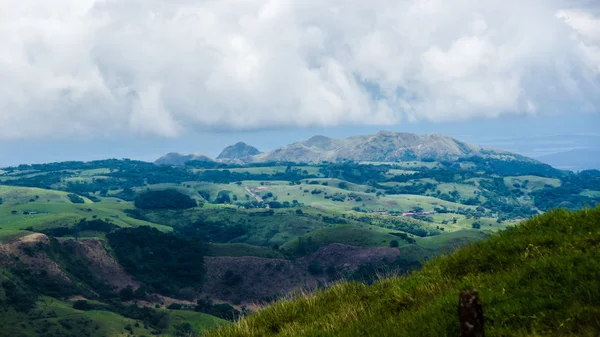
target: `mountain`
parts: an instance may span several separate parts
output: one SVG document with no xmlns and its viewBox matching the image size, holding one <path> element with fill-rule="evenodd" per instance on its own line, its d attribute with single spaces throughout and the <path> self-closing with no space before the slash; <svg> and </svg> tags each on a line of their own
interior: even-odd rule
<svg viewBox="0 0 600 337">
<path fill-rule="evenodd" d="M 335 139 L 320 135 L 314 136 L 307 140 L 278 148 L 272 151 L 261 153 L 255 148 L 241 142 L 225 148 L 217 158 L 217 162 L 232 163 L 289 162 L 303 163 L 328 161 L 335 162 L 349 160 L 353 161 L 394 162 L 418 160 L 430 160 L 435 161 L 454 160 L 466 157 L 492 157 L 502 159 L 515 159 L 527 161 L 534 161 L 529 158 L 503 150 L 483 148 L 479 146 L 466 143 L 451 137 L 433 133 L 425 135 L 381 131 L 375 134 L 355 136 L 339 139 Z M 190 160 L 198 160 L 199 155 L 183 155 L 171 153 L 158 159 L 155 163 L 165 165 L 181 165 Z"/>
<path fill-rule="evenodd" d="M 296 162 L 317 162 L 328 161 L 335 162 L 345 160 L 391 162 L 428 159 L 437 161 L 444 160 L 450 160 L 472 156 L 485 156 L 492 155 L 523 159 L 524 157 L 505 151 L 499 150 L 486 149 L 454 139 L 454 138 L 433 133 L 422 136 L 410 133 L 401 133 L 381 131 L 372 135 L 355 136 L 341 139 L 334 139 L 323 136 L 315 136 L 303 142 L 299 142 L 251 157 L 253 162 L 289 161 Z"/>
<path fill-rule="evenodd" d="M 544 163 L 546 163 L 560 169 L 571 170 L 575 171 L 591 169 L 600 169 L 600 149 L 596 148 L 586 148 L 582 149 L 575 149 L 568 151 L 546 155 L 535 158 Z"/>
<path fill-rule="evenodd" d="M 244 159 L 244 158 L 260 154 L 261 153 L 258 149 L 243 142 L 239 142 L 235 144 L 227 147 L 219 154 L 216 159 Z"/>
<path fill-rule="evenodd" d="M 178 153 L 169 153 L 161 157 L 155 161 L 155 164 L 160 165 L 183 165 L 189 161 L 199 161 L 214 162 L 214 159 L 210 158 L 210 157 L 199 154 L 193 154 L 185 155 Z"/>
</svg>

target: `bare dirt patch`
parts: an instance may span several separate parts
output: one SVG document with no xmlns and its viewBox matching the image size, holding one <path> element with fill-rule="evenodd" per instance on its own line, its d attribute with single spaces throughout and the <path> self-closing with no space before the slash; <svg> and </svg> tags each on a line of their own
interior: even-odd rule
<svg viewBox="0 0 600 337">
<path fill-rule="evenodd" d="M 20 238 L 13 241 L 8 244 L 2 245 L 4 251 L 8 258 L 4 260 L 3 266 L 10 266 L 18 263 L 25 266 L 36 273 L 43 273 L 47 275 L 46 277 L 52 278 L 56 281 L 64 283 L 68 285 L 72 283 L 67 274 L 61 268 L 58 264 L 48 257 L 44 250 L 50 243 L 50 239 L 44 234 L 38 233 L 34 233 Z"/>
<path fill-rule="evenodd" d="M 318 263 L 323 270 L 331 266 L 335 268 L 337 275 L 342 275 L 346 272 L 356 270 L 361 264 L 379 262 L 385 259 L 391 262 L 402 253 L 398 249 L 385 247 L 369 248 L 338 244 L 331 244 L 310 255 L 294 261 L 282 259 L 271 259 L 255 257 L 205 257 L 205 263 L 207 272 L 201 295 L 235 304 L 242 304 L 251 305 L 276 298 L 287 294 L 305 290 L 309 291 L 318 286 L 323 286 L 333 280 L 324 272 L 317 275 L 309 273 L 309 266 L 314 263 Z M 227 273 L 239 276 L 239 283 L 231 285 L 232 278 L 226 278 Z"/>
<path fill-rule="evenodd" d="M 101 240 L 94 239 L 80 241 L 70 240 L 62 240 L 62 244 L 66 247 L 72 248 L 74 252 L 82 257 L 89 262 L 88 267 L 93 274 L 99 279 L 110 285 L 120 289 L 130 286 L 135 289 L 140 285 L 133 279 L 115 259 L 108 254 Z"/>
</svg>

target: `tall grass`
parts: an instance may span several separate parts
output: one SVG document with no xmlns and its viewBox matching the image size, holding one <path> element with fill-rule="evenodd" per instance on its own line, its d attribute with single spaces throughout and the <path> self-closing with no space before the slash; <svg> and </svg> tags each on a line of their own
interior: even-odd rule
<svg viewBox="0 0 600 337">
<path fill-rule="evenodd" d="M 408 276 L 384 279 L 371 286 L 357 283 L 341 283 L 319 292 L 290 300 L 278 302 L 232 325 L 207 333 L 208 337 L 261 336 L 456 336 L 460 335 L 457 314 L 458 293 L 462 290 L 477 289 L 483 300 L 487 336 L 600 336 L 600 207 L 573 212 L 557 210 L 533 218 L 520 225 L 494 235 L 487 240 L 469 245 L 447 256 L 443 256 L 425 264 L 423 269 Z"/>
</svg>

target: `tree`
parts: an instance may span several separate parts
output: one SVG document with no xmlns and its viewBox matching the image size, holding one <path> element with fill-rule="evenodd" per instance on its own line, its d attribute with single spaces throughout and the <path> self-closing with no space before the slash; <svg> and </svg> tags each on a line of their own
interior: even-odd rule
<svg viewBox="0 0 600 337">
<path fill-rule="evenodd" d="M 479 229 L 481 228 L 481 224 L 477 222 L 476 222 L 472 224 L 472 228 L 475 229 Z"/>
<path fill-rule="evenodd" d="M 89 306 L 87 301 L 85 300 L 78 300 L 74 302 L 73 307 L 74 309 L 79 310 L 89 310 Z"/>
<path fill-rule="evenodd" d="M 117 259 L 127 272 L 131 274 L 139 281 L 147 285 L 149 291 L 155 292 L 169 296 L 178 296 L 180 289 L 187 287 L 197 288 L 202 284 L 204 273 L 204 260 L 205 246 L 198 238 L 190 239 L 182 238 L 169 233 L 164 233 L 154 228 L 146 226 L 142 226 L 134 228 L 122 228 L 106 235 L 107 240 Z M 129 291 L 125 290 L 126 297 Z M 131 291 L 131 297 L 135 296 Z"/>
<path fill-rule="evenodd" d="M 77 204 L 81 204 L 85 203 L 85 200 L 79 196 L 71 193 L 67 195 L 71 202 Z"/>
<path fill-rule="evenodd" d="M 125 288 L 124 288 L 119 292 L 119 296 L 122 302 L 125 302 L 130 301 L 134 299 L 134 293 L 133 289 L 129 286 Z"/>
<path fill-rule="evenodd" d="M 174 327 L 175 332 L 175 336 L 179 337 L 192 336 L 194 331 L 192 325 L 188 322 L 180 324 L 179 324 Z"/>
<path fill-rule="evenodd" d="M 231 199 L 230 195 L 231 191 L 224 190 L 220 190 L 222 191 L 219 191 L 217 196 L 214 202 L 217 204 L 227 204 L 231 203 Z"/>
<path fill-rule="evenodd" d="M 321 265 L 317 262 L 315 261 L 308 265 L 308 272 L 312 275 L 319 275 L 323 273 L 323 269 Z"/>
<path fill-rule="evenodd" d="M 185 209 L 192 208 L 197 206 L 197 202 L 187 195 L 172 189 L 168 189 L 166 190 L 150 191 L 142 193 L 135 198 L 135 207 L 142 209 Z"/>
<path fill-rule="evenodd" d="M 227 270 L 225 274 L 222 276 L 222 280 L 225 285 L 230 286 L 236 286 L 242 283 L 243 279 L 241 275 L 235 273 L 231 270 Z"/>
<path fill-rule="evenodd" d="M 210 202 L 210 193 L 209 191 L 201 190 L 197 192 L 199 193 L 197 194 L 200 194 L 202 198 L 208 202 L 209 200 Z"/>
<path fill-rule="evenodd" d="M 396 240 L 391 240 L 390 243 L 390 247 L 395 248 L 399 247 L 399 242 Z"/>
</svg>

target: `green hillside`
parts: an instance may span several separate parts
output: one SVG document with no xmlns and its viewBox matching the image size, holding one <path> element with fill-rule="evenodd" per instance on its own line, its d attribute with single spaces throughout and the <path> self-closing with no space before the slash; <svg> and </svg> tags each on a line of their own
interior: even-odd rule
<svg viewBox="0 0 600 337">
<path fill-rule="evenodd" d="M 50 297 L 43 297 L 36 304 L 33 310 L 28 313 L 20 312 L 11 307 L 0 306 L 2 317 L 0 321 L 0 336 L 85 336 L 102 337 L 109 336 L 113 337 L 122 336 L 147 336 L 159 334 L 156 330 L 140 320 L 131 319 L 110 311 L 100 309 L 86 310 L 80 310 L 73 308 L 73 303 L 61 301 Z M 227 324 L 225 320 L 199 312 L 162 309 L 160 311 L 166 318 L 161 322 L 164 326 L 162 336 L 182 336 L 182 331 L 191 335 L 201 333 L 206 330 Z M 87 301 L 101 307 L 107 305 L 94 301 Z M 0 293 L 0 300 L 4 301 L 4 294 Z"/>
<path fill-rule="evenodd" d="M 451 254 L 426 263 L 422 269 L 407 276 L 385 279 L 371 286 L 358 283 L 341 283 L 312 295 L 301 296 L 293 300 L 278 302 L 235 324 L 206 334 L 212 337 L 255 336 L 459 336 L 457 312 L 458 293 L 462 290 L 477 289 L 483 301 L 487 336 L 597 336 L 600 332 L 600 229 L 600 207 L 573 212 L 557 210 L 533 218 L 520 225 L 495 234 L 487 240 L 472 244 Z"/>
</svg>

